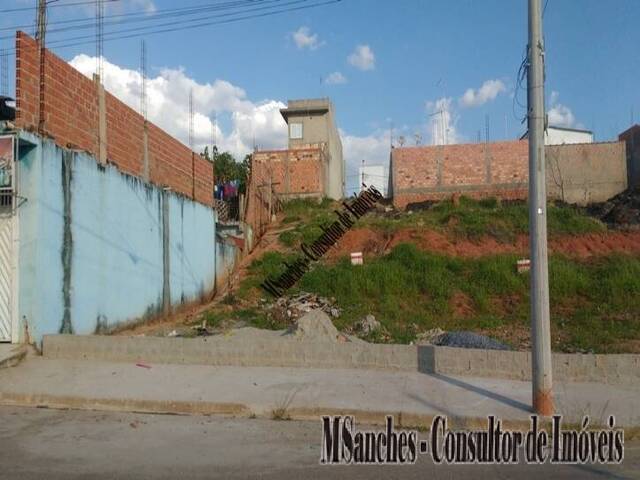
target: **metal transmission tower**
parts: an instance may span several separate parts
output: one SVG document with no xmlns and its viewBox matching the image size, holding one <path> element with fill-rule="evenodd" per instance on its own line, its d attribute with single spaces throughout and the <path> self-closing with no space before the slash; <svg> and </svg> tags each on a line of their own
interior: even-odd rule
<svg viewBox="0 0 640 480">
<path fill-rule="evenodd" d="M 8 50 L 0 50 L 0 95 L 9 96 L 9 84 L 8 61 Z"/>
<path fill-rule="evenodd" d="M 146 123 L 147 119 L 147 61 L 146 44 L 144 38 L 141 42 L 141 60 L 140 64 L 141 74 L 141 95 L 140 112 Z"/>
<path fill-rule="evenodd" d="M 193 98 L 193 89 L 190 89 L 189 96 L 189 146 L 191 150 L 193 150 L 194 144 L 194 121 Z"/>
<path fill-rule="evenodd" d="M 103 0 L 96 0 L 96 15 L 95 19 L 96 25 L 95 33 L 96 37 L 96 74 L 98 77 L 100 82 L 102 82 L 103 70 L 103 57 L 104 17 L 104 5 Z"/>
<path fill-rule="evenodd" d="M 195 199 L 195 156 L 193 151 L 194 147 L 194 120 L 193 97 L 193 89 L 190 89 L 189 96 L 189 147 L 191 151 L 192 169 L 192 199 L 196 200 Z"/>
<path fill-rule="evenodd" d="M 148 128 L 147 105 L 147 56 L 145 39 L 141 40 L 141 63 L 140 67 L 141 73 L 141 86 L 140 113 L 143 118 L 143 168 L 143 177 L 145 181 L 149 181 L 150 177 L 149 151 L 148 146 Z"/>
<path fill-rule="evenodd" d="M 542 21 L 540 0 L 529 0 L 528 9 L 528 25 L 529 29 L 527 82 L 528 98 L 527 116 L 528 120 L 529 154 L 529 212 L 531 263 L 531 295 L 533 408 L 536 413 L 549 416 L 553 414 L 552 376 L 548 277 L 545 166 L 544 135 L 545 125 L 544 100 L 544 57 L 545 53 L 542 35 Z"/>
<path fill-rule="evenodd" d="M 38 0 L 36 40 L 39 47 L 39 101 L 38 124 L 38 130 L 41 134 L 44 132 L 45 122 L 45 62 L 46 28 L 47 4 L 46 0 Z"/>
</svg>

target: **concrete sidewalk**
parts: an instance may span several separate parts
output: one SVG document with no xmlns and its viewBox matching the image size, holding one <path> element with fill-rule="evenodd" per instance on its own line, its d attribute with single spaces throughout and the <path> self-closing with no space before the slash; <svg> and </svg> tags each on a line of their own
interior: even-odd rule
<svg viewBox="0 0 640 480">
<path fill-rule="evenodd" d="M 14 368 L 0 370 L 0 404 L 105 410 L 193 414 L 226 414 L 239 416 L 286 417 L 297 419 L 316 419 L 323 414 L 353 413 L 359 422 L 377 423 L 383 421 L 385 414 L 394 414 L 397 422 L 407 426 L 428 424 L 434 415 L 441 414 L 462 419 L 475 420 L 491 414 L 510 421 L 527 421 L 530 414 L 531 387 L 529 382 L 398 371 L 256 367 L 115 363 L 81 360 L 54 360 L 32 356 Z M 606 420 L 608 415 L 614 414 L 618 425 L 640 426 L 640 385 L 615 386 L 586 383 L 555 383 L 556 410 L 565 416 L 566 421 L 577 422 L 585 415 L 590 415 L 593 422 Z"/>
</svg>

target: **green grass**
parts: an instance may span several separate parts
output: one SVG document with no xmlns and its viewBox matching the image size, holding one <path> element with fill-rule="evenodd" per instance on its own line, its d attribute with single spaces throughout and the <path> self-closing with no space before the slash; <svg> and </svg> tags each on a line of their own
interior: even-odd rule
<svg viewBox="0 0 640 480">
<path fill-rule="evenodd" d="M 447 330 L 495 330 L 499 337 L 499 331 L 510 328 L 529 329 L 529 276 L 516 273 L 515 264 L 517 256 L 503 255 L 466 259 L 424 252 L 409 244 L 402 244 L 394 248 L 389 255 L 369 260 L 362 266 L 352 266 L 346 258 L 332 265 L 317 264 L 291 291 L 303 290 L 335 298 L 344 312 L 335 324 L 342 329 L 350 328 L 365 315 L 371 312 L 382 323 L 392 342 L 406 343 L 414 338 L 417 332 L 437 327 Z M 554 349 L 566 351 L 618 352 L 623 341 L 640 339 L 640 318 L 636 310 L 640 302 L 640 259 L 622 255 L 614 255 L 586 263 L 552 255 L 550 262 L 550 292 Z M 281 254 L 269 254 L 267 260 L 255 264 L 253 272 L 261 281 L 265 274 L 279 271 L 274 264 L 287 258 Z M 452 306 L 452 297 L 461 292 L 469 301 L 472 310 L 469 316 L 457 315 Z M 503 299 L 510 299 L 508 309 L 504 305 Z M 255 278 L 244 281 L 257 285 Z"/>
<path fill-rule="evenodd" d="M 502 243 L 511 243 L 519 235 L 528 233 L 528 205 L 524 202 L 501 202 L 494 198 L 475 200 L 462 196 L 456 203 L 450 200 L 438 202 L 428 209 L 411 213 L 405 212 L 389 215 L 370 213 L 359 220 L 355 227 L 367 227 L 390 233 L 406 228 L 423 228 L 443 232 L 455 238 L 477 241 L 486 236 L 491 237 Z M 342 208 L 338 204 L 327 199 L 320 202 L 308 199 L 285 202 L 283 224 L 293 226 L 279 235 L 280 242 L 287 247 L 296 248 L 302 242 L 311 242 L 322 234 L 321 226 L 326 227 L 337 219 L 333 210 Z M 571 234 L 576 235 L 606 231 L 606 226 L 577 207 L 563 204 L 549 203 L 547 212 L 549 236 L 554 236 Z"/>
<path fill-rule="evenodd" d="M 371 213 L 359 220 L 356 226 L 372 228 L 390 233 L 406 228 L 424 228 L 443 232 L 455 238 L 477 241 L 486 236 L 491 237 L 502 243 L 513 242 L 517 236 L 528 233 L 528 205 L 524 202 L 500 202 L 494 198 L 479 200 L 461 197 L 457 203 L 447 200 L 435 204 L 429 209 L 410 213 L 402 212 L 392 216 Z M 302 242 L 311 242 L 322 234 L 321 226 L 327 226 L 335 220 L 334 210 L 340 206 L 326 199 L 320 203 L 312 200 L 293 200 L 285 204 L 285 215 L 283 223 L 293 227 L 281 233 L 279 239 L 286 247 L 295 248 Z M 569 205 L 548 204 L 548 230 L 550 236 L 573 235 L 606 231 L 606 226 L 580 209 Z"/>
<path fill-rule="evenodd" d="M 515 255 L 500 255 L 469 259 L 420 251 L 413 245 L 405 244 L 396 246 L 387 256 L 367 259 L 365 265 L 354 268 L 346 258 L 334 263 L 317 263 L 289 293 L 303 290 L 335 298 L 344 313 L 335 321 L 339 329 L 348 330 L 366 314 L 371 313 L 384 325 L 384 331 L 368 338 L 373 341 L 410 342 L 419 332 L 438 327 L 447 330 L 463 329 L 487 332 L 508 342 L 510 332 L 529 330 L 529 276 L 516 273 Z M 585 262 L 554 255 L 550 259 L 550 294 L 552 309 L 552 341 L 555 350 L 572 351 L 618 352 L 625 350 L 624 342 L 640 340 L 640 318 L 637 312 L 640 301 L 640 258 L 621 255 L 608 256 Z M 360 219 L 356 225 L 391 232 L 405 228 L 421 228 L 437 230 L 452 237 L 476 240 L 488 235 L 502 242 L 510 242 L 528 231 L 528 208 L 525 202 L 501 202 L 491 198 L 478 201 L 462 197 L 458 202 L 444 201 L 418 212 L 387 215 L 372 213 Z M 321 226 L 334 222 L 337 204 L 326 199 L 321 202 L 314 200 L 293 200 L 284 205 L 284 223 L 292 228 L 280 233 L 280 242 L 292 249 L 288 253 L 270 252 L 250 265 L 250 274 L 242 283 L 236 295 L 245 305 L 268 295 L 258 287 L 267 276 L 276 277 L 285 270 L 284 261 L 291 262 L 299 255 L 299 242 L 311 243 L 322 234 Z M 548 228 L 550 236 L 570 234 L 576 235 L 605 231 L 606 227 L 576 207 L 551 203 L 548 207 Z M 282 323 L 268 317 L 257 307 L 234 312 L 234 317 L 261 328 L 283 328 Z M 463 300 L 463 307 L 456 307 L 454 299 Z"/>
<path fill-rule="evenodd" d="M 450 233 L 455 237 L 476 240 L 484 236 L 493 237 L 502 242 L 512 242 L 518 234 L 526 234 L 528 230 L 528 205 L 524 202 L 500 202 L 494 198 L 475 200 L 462 196 L 456 204 L 450 200 L 438 202 L 428 209 L 411 213 L 404 213 L 393 218 L 375 215 L 370 215 L 362 220 L 361 224 L 388 231 L 393 231 L 405 228 L 423 227 Z M 548 204 L 548 229 L 550 235 L 581 234 L 606 230 L 606 226 L 577 208 L 569 205 Z"/>
<path fill-rule="evenodd" d="M 305 218 L 317 212 L 321 212 L 330 211 L 331 207 L 335 202 L 327 197 L 322 199 L 293 199 L 283 203 L 283 211 L 285 218 L 289 217 Z"/>
</svg>

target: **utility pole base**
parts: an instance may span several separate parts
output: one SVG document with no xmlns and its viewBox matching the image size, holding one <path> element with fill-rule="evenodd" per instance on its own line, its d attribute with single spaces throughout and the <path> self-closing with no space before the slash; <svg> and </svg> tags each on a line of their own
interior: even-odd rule
<svg viewBox="0 0 640 480">
<path fill-rule="evenodd" d="M 553 399 L 553 395 L 551 390 L 544 391 L 534 392 L 533 401 L 533 408 L 534 412 L 540 415 L 545 416 L 552 416 L 554 413 Z"/>
</svg>

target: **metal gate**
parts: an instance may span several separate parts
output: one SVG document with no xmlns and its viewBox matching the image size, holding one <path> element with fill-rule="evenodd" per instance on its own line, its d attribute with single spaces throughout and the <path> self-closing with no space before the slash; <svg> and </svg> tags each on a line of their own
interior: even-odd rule
<svg viewBox="0 0 640 480">
<path fill-rule="evenodd" d="M 13 285 L 14 281 L 13 276 L 13 226 L 14 204 L 13 185 L 14 181 L 13 168 L 14 145 L 12 137 L 0 137 L 0 342 L 11 341 L 12 333 L 12 327 Z"/>
</svg>

